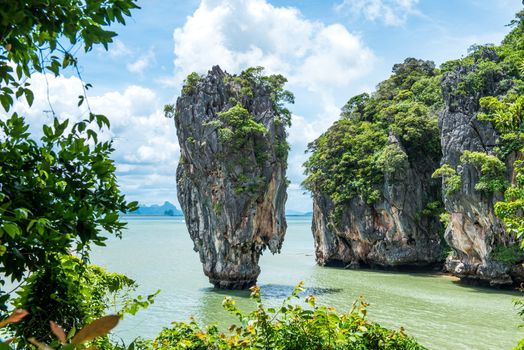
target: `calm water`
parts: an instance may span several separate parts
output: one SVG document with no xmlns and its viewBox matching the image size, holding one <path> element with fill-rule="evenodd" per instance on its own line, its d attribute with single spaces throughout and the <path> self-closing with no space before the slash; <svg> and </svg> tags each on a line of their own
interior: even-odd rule
<svg viewBox="0 0 524 350">
<path fill-rule="evenodd" d="M 524 330 L 517 328 L 519 321 L 511 300 L 519 294 L 509 292 L 463 285 L 446 276 L 418 273 L 403 273 L 323 268 L 315 265 L 310 220 L 291 218 L 281 255 L 273 255 L 268 253 L 261 257 L 261 274 L 258 281 L 267 304 L 279 304 L 290 292 L 294 284 L 302 280 L 320 302 L 332 305 L 342 311 L 349 308 L 353 300 L 362 295 L 371 304 L 369 311 L 370 317 L 385 326 L 394 328 L 403 327 L 423 344 L 431 349 L 511 349 L 524 334 Z M 139 336 L 152 337 L 173 320 L 182 321 L 194 316 L 201 323 L 229 323 L 235 321 L 220 307 L 224 295 L 234 296 L 241 308 L 247 310 L 253 305 L 246 292 L 229 292 L 217 291 L 212 288 L 203 274 L 197 254 L 192 249 L 192 244 L 183 221 L 176 218 L 157 218 L 131 217 L 123 240 L 111 239 L 107 247 L 94 250 L 91 261 L 105 267 L 109 270 L 123 273 L 136 280 L 140 285 L 139 293 L 146 294 L 162 289 L 153 306 L 123 321 L 114 333 L 126 340 Z"/>
</svg>

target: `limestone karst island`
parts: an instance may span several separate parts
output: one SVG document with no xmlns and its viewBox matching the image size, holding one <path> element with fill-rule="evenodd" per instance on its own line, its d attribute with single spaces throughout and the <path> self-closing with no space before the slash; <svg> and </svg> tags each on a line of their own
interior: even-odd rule
<svg viewBox="0 0 524 350">
<path fill-rule="evenodd" d="M 225 350 L 244 349 L 317 350 L 456 350 L 524 350 L 524 1 L 515 0 L 337 0 L 315 1 L 261 0 L 203 0 L 161 1 L 129 0 L 0 0 L 0 350 Z"/>
</svg>

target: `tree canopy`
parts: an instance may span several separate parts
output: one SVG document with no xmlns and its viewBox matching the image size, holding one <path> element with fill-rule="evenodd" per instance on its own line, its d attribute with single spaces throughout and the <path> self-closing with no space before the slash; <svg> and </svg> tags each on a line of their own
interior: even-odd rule
<svg viewBox="0 0 524 350">
<path fill-rule="evenodd" d="M 313 192 L 320 192 L 328 195 L 336 206 L 347 202 L 358 194 L 369 203 L 377 201 L 381 194 L 381 185 L 385 174 L 392 174 L 405 168 L 410 163 L 414 164 L 434 161 L 440 157 L 440 147 L 436 113 L 443 103 L 439 86 L 440 75 L 433 62 L 408 58 L 401 64 L 395 64 L 390 78 L 380 83 L 373 94 L 364 93 L 351 98 L 342 109 L 341 118 L 326 132 L 308 146 L 311 156 L 305 164 L 307 178 L 302 185 Z M 388 141 L 391 134 L 398 139 L 402 147 Z"/>
<path fill-rule="evenodd" d="M 0 0 L 0 101 L 5 111 L 0 116 L 0 273 L 12 280 L 25 282 L 26 302 L 31 303 L 38 299 L 38 295 L 52 294 L 54 286 L 46 283 L 44 288 L 37 288 L 38 276 L 46 276 L 59 270 L 59 255 L 75 252 L 87 260 L 90 244 L 104 245 L 102 230 L 120 236 L 125 225 L 119 218 L 119 213 L 134 210 L 136 203 L 127 203 L 117 184 L 114 163 L 110 157 L 113 150 L 111 141 L 101 141 L 98 136 L 101 129 L 110 127 L 109 119 L 103 115 L 90 112 L 87 117 L 77 122 L 53 116 L 52 123 L 43 126 L 43 137 L 39 140 L 33 139 L 28 131 L 29 127 L 21 115 L 9 112 L 17 98 L 24 96 L 30 106 L 35 97 L 30 87 L 30 77 L 36 73 L 58 75 L 69 66 L 79 76 L 76 53 L 82 47 L 86 52 L 100 44 L 106 48 L 116 34 L 107 27 L 116 22 L 124 24 L 132 9 L 138 8 L 135 0 L 102 0 L 98 1 L 80 0 Z M 0 290 L 0 309 L 6 311 L 9 295 Z M 86 100 L 85 92 L 91 85 L 83 83 L 84 93 L 77 102 L 79 106 Z M 72 277 L 69 284 L 86 283 Z"/>
</svg>

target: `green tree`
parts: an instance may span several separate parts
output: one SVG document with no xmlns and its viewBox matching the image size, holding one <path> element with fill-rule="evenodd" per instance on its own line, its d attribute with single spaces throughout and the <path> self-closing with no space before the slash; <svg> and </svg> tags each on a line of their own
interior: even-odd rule
<svg viewBox="0 0 524 350">
<path fill-rule="evenodd" d="M 433 62 L 408 58 L 403 63 L 394 65 L 392 76 L 378 85 L 377 91 L 370 95 L 366 93 L 352 97 L 342 108 L 341 118 L 326 132 L 308 146 L 311 156 L 304 165 L 307 177 L 302 186 L 314 193 L 322 193 L 328 195 L 335 205 L 335 214 L 339 213 L 347 202 L 358 195 L 371 204 L 381 198 L 384 176 L 404 171 L 411 165 L 433 163 L 440 158 L 440 146 L 436 112 L 443 103 L 439 87 L 440 75 Z M 387 140 L 393 135 L 401 144 L 392 144 Z"/>
<path fill-rule="evenodd" d="M 39 283 L 38 276 L 45 275 L 50 278 L 57 278 L 70 270 L 64 269 L 56 255 L 76 253 L 87 261 L 90 244 L 105 245 L 102 230 L 120 236 L 125 226 L 119 219 L 119 213 L 134 210 L 137 203 L 128 203 L 117 186 L 114 164 L 110 157 L 113 150 L 111 141 L 102 141 L 98 138 L 100 130 L 110 127 L 109 119 L 104 115 L 92 113 L 88 106 L 89 113 L 86 118 L 76 123 L 54 117 L 52 125 L 43 125 L 43 137 L 39 140 L 33 139 L 23 118 L 15 113 L 8 114 L 17 98 L 24 96 L 30 106 L 35 98 L 29 84 L 32 74 L 50 72 L 57 76 L 68 67 L 79 75 L 77 59 L 74 54 L 80 47 L 89 52 L 98 43 L 107 48 L 116 34 L 106 28 L 114 22 L 124 24 L 132 9 L 138 8 L 135 0 L 101 0 L 97 1 L 77 0 L 0 0 L 0 101 L 5 111 L 0 118 L 0 273 L 14 281 L 25 283 L 24 290 L 34 294 L 26 294 L 21 305 L 45 309 L 49 305 L 35 305 L 37 299 L 54 293 L 53 284 Z M 0 291 L 0 308 L 5 312 L 10 295 Z M 83 84 L 84 92 L 78 99 L 79 106 L 87 100 L 85 93 L 91 84 Z M 78 278 L 70 280 L 69 288 L 79 282 Z M 68 314 L 85 321 L 85 317 Z"/>
<path fill-rule="evenodd" d="M 131 15 L 131 10 L 138 8 L 135 0 L 100 0 L 96 1 L 80 0 L 0 0 L 0 100 L 5 110 L 9 110 L 13 103 L 13 97 L 17 98 L 24 95 L 30 105 L 33 100 L 33 93 L 28 87 L 27 79 L 35 72 L 43 73 L 48 71 L 58 75 L 62 69 L 71 66 L 77 69 L 77 60 L 73 53 L 82 46 L 86 52 L 92 49 L 93 45 L 100 44 L 107 49 L 116 33 L 106 28 L 114 22 L 125 24 L 125 18 Z"/>
</svg>

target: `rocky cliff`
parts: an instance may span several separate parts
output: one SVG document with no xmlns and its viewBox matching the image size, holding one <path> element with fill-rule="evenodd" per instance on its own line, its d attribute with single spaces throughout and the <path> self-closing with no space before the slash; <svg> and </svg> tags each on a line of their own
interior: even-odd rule
<svg viewBox="0 0 524 350">
<path fill-rule="evenodd" d="M 258 264 L 260 255 L 267 247 L 273 253 L 279 252 L 284 239 L 286 224 L 284 207 L 287 196 L 286 161 L 288 147 L 286 141 L 286 121 L 276 99 L 285 79 L 271 79 L 261 76 L 260 69 L 249 70 L 238 76 L 232 76 L 216 66 L 204 77 L 193 74 L 187 78 L 182 94 L 177 100 L 175 112 L 175 122 L 182 155 L 177 170 L 177 185 L 178 197 L 195 250 L 199 253 L 205 275 L 217 288 L 240 289 L 247 288 L 255 284 L 260 271 Z"/>
<path fill-rule="evenodd" d="M 372 204 L 368 203 L 360 196 L 350 199 L 337 218 L 333 201 L 325 194 L 315 193 L 313 199 L 313 221 L 312 228 L 315 241 L 316 261 L 322 265 L 342 265 L 356 269 L 361 265 L 390 267 L 401 266 L 418 266 L 431 265 L 442 260 L 441 236 L 441 226 L 436 216 L 426 212 L 428 203 L 439 201 L 438 187 L 431 178 L 432 167 L 423 168 L 408 166 L 404 169 L 384 177 L 381 197 Z"/>
<path fill-rule="evenodd" d="M 390 267 L 431 265 L 442 260 L 441 236 L 443 229 L 437 215 L 442 206 L 440 195 L 440 184 L 430 176 L 438 166 L 440 157 L 436 110 L 441 103 L 435 67 L 432 62 L 409 58 L 403 63 L 394 66 L 392 76 L 381 84 L 372 96 L 365 94 L 353 97 L 343 109 L 342 118 L 310 146 L 311 158 L 305 163 L 307 178 L 304 184 L 313 194 L 313 218 L 312 229 L 315 242 L 316 260 L 321 265 L 342 265 L 355 268 L 361 265 Z"/>
<path fill-rule="evenodd" d="M 502 221 L 495 216 L 494 203 L 503 200 L 503 192 L 482 190 L 478 185 L 482 175 L 478 166 L 464 162 L 464 151 L 477 152 L 495 157 L 500 149 L 497 148 L 500 135 L 489 121 L 479 120 L 479 99 L 484 96 L 504 96 L 512 86 L 511 77 L 502 69 L 495 69 L 502 60 L 493 48 L 481 49 L 475 56 L 475 62 L 469 64 L 465 63 L 446 74 L 441 83 L 445 102 L 445 110 L 440 114 L 439 123 L 443 155 L 441 163 L 449 165 L 457 171 L 460 181 L 455 191 L 448 193 L 444 192 L 445 207 L 449 214 L 449 223 L 446 229 L 445 239 L 454 252 L 446 259 L 446 269 L 457 276 L 485 281 L 493 285 L 502 285 L 521 281 L 524 274 L 521 264 L 509 264 L 494 258 L 493 253 L 496 248 L 516 245 L 515 238 L 506 233 Z M 512 151 L 503 161 L 508 169 L 504 177 L 510 182 L 512 177 L 512 166 L 517 155 Z M 475 79 L 482 84 L 470 84 Z M 485 68 L 491 66 L 495 68 Z"/>
</svg>

